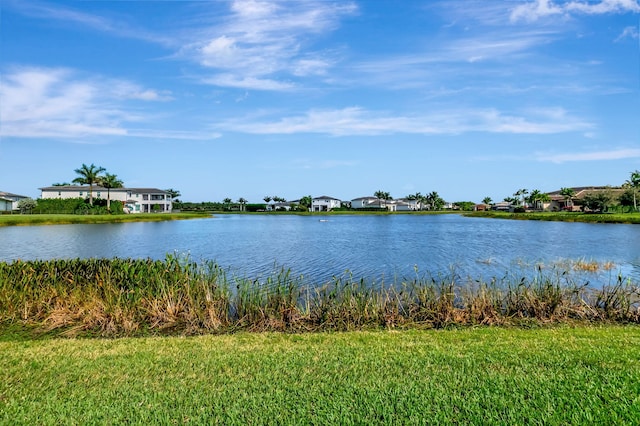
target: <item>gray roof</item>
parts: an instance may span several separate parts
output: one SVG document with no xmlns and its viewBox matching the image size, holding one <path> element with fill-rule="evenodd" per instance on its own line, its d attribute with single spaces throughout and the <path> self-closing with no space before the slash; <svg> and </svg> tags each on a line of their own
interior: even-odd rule
<svg viewBox="0 0 640 426">
<path fill-rule="evenodd" d="M 89 189 L 89 185 L 66 185 L 62 186 L 52 186 L 39 188 L 40 190 L 45 191 L 84 191 Z M 146 193 L 154 193 L 167 194 L 167 191 L 155 188 L 128 188 L 125 187 L 121 188 L 112 188 L 108 191 L 115 192 L 123 192 Z M 107 188 L 95 185 L 91 187 L 93 191 L 107 191 Z"/>
<path fill-rule="evenodd" d="M 1 191 L 0 192 L 0 197 L 20 198 L 29 198 L 29 197 L 12 193 Z"/>
<path fill-rule="evenodd" d="M 313 200 L 326 199 L 340 201 L 342 200 L 333 197 L 327 196 L 321 196 L 319 197 L 314 197 Z"/>
<path fill-rule="evenodd" d="M 376 200 L 379 198 L 372 196 L 364 196 L 366 197 L 361 197 L 352 199 L 352 201 L 369 200 Z"/>
</svg>

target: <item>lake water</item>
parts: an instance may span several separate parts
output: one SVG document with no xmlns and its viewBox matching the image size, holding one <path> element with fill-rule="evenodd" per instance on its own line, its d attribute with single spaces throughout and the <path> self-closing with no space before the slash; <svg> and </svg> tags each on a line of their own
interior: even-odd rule
<svg viewBox="0 0 640 426">
<path fill-rule="evenodd" d="M 351 273 L 354 277 L 386 282 L 419 275 L 448 276 L 455 272 L 456 276 L 486 279 L 534 271 L 537 265 L 560 268 L 570 267 L 581 261 L 608 264 L 609 269 L 600 268 L 598 274 L 584 273 L 586 281 L 604 283 L 614 281 L 619 274 L 640 283 L 640 226 L 636 225 L 523 221 L 468 218 L 458 215 L 361 215 L 347 216 L 243 215 L 218 215 L 209 219 L 115 224 L 11 227 L 0 228 L 0 260 L 108 257 L 126 257 L 163 259 L 167 253 L 188 255 L 194 260 L 213 260 L 241 276 L 262 277 L 283 266 L 313 282 L 321 282 Z"/>
</svg>

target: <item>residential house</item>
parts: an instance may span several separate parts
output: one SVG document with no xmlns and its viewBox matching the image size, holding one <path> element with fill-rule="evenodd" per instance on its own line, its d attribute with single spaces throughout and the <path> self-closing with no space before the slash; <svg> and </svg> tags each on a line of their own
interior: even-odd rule
<svg viewBox="0 0 640 426">
<path fill-rule="evenodd" d="M 318 212 L 329 211 L 341 207 L 341 200 L 332 197 L 326 196 L 322 196 L 320 197 L 316 197 L 312 199 L 312 203 L 311 210 L 313 212 Z"/>
<path fill-rule="evenodd" d="M 0 212 L 12 211 L 12 204 L 14 202 L 10 199 L 3 197 L 0 196 Z"/>
<path fill-rule="evenodd" d="M 19 201 L 25 199 L 29 198 L 29 197 L 11 193 L 7 192 L 0 191 L 0 198 L 5 200 L 4 204 L 4 208 L 0 204 L 0 211 L 5 211 L 18 210 L 18 205 Z M 6 201 L 7 200 L 11 201 L 11 203 L 8 207 Z"/>
<path fill-rule="evenodd" d="M 172 212 L 172 200 L 168 192 L 155 188 L 113 188 L 109 189 L 98 186 L 93 186 L 92 189 L 94 199 L 107 199 L 108 196 L 111 201 L 121 201 L 124 205 L 124 212 L 129 213 Z M 64 185 L 66 186 L 55 186 L 39 188 L 41 191 L 41 198 L 45 199 L 58 198 L 66 199 L 75 198 L 81 198 L 86 199 L 89 195 L 89 186 Z"/>
<path fill-rule="evenodd" d="M 397 211 L 417 211 L 422 209 L 422 205 L 420 201 L 415 199 L 401 198 L 395 200 L 397 204 Z"/>
<path fill-rule="evenodd" d="M 624 191 L 624 189 L 620 187 L 602 186 L 587 186 L 583 187 L 572 187 L 574 194 L 570 200 L 566 198 L 561 194 L 561 190 L 553 191 L 548 193 L 550 201 L 542 204 L 542 209 L 546 211 L 554 211 L 565 210 L 578 211 L 582 210 L 584 197 L 589 194 L 594 194 L 600 192 L 608 192 L 614 197 L 620 196 Z"/>
<path fill-rule="evenodd" d="M 351 208 L 355 209 L 368 208 L 384 208 L 383 204 L 385 200 L 381 200 L 376 197 L 370 196 L 361 197 L 357 198 L 351 200 Z"/>
<path fill-rule="evenodd" d="M 299 203 L 299 201 L 294 201 L 290 202 L 281 202 L 271 203 L 266 205 L 266 211 L 290 211 L 294 205 L 300 204 Z"/>
</svg>

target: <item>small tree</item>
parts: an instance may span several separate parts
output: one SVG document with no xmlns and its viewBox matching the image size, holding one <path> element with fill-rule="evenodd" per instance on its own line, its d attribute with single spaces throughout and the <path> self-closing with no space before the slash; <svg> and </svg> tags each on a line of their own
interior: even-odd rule
<svg viewBox="0 0 640 426">
<path fill-rule="evenodd" d="M 620 204 L 623 208 L 626 207 L 630 208 L 629 209 L 629 213 L 633 211 L 635 202 L 634 197 L 634 191 L 630 188 L 628 188 L 620 195 L 618 200 Z"/>
<path fill-rule="evenodd" d="M 37 201 L 30 198 L 25 198 L 18 201 L 18 208 L 22 214 L 31 213 L 37 206 Z"/>
<path fill-rule="evenodd" d="M 232 204 L 232 199 L 228 197 L 223 199 L 223 209 L 228 210 L 230 207 L 231 202 Z"/>
<path fill-rule="evenodd" d="M 492 198 L 488 196 L 484 198 L 483 197 L 482 203 L 486 205 L 491 205 L 493 200 L 492 199 Z"/>
<path fill-rule="evenodd" d="M 307 195 L 302 197 L 299 202 L 300 206 L 302 206 L 307 210 L 309 210 L 311 208 L 312 204 L 312 199 L 311 195 Z"/>
<path fill-rule="evenodd" d="M 599 191 L 595 193 L 589 193 L 584 196 L 583 201 L 585 207 L 594 212 L 602 213 L 607 211 L 611 203 L 612 199 L 611 192 L 609 191 Z"/>
</svg>

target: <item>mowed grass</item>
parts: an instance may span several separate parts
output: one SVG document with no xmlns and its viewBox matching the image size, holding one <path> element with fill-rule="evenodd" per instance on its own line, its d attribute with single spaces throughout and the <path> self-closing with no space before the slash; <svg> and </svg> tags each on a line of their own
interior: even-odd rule
<svg viewBox="0 0 640 426">
<path fill-rule="evenodd" d="M 245 333 L 215 336 L 102 339 L 53 339 L 31 340 L 5 334 L 0 337 L 0 424 L 435 424 L 595 424 L 640 425 L 640 326 L 608 326 L 598 327 L 520 329 L 490 327 L 442 330 L 376 331 L 295 334 L 273 333 Z"/>
<path fill-rule="evenodd" d="M 114 215 L 86 215 L 64 214 L 44 214 L 24 215 L 20 214 L 10 215 L 0 215 L 0 227 L 5 226 L 49 225 L 62 224 L 86 224 L 109 223 L 137 222 L 142 221 L 161 221 L 209 217 L 209 213 L 140 213 L 142 214 Z"/>
<path fill-rule="evenodd" d="M 464 215 L 470 217 L 476 217 L 525 220 L 554 221 L 574 222 L 595 223 L 610 223 L 633 224 L 640 224 L 640 213 L 613 213 L 597 214 L 577 212 L 540 212 L 514 213 L 494 211 L 479 211 L 477 212 L 465 212 Z"/>
</svg>

